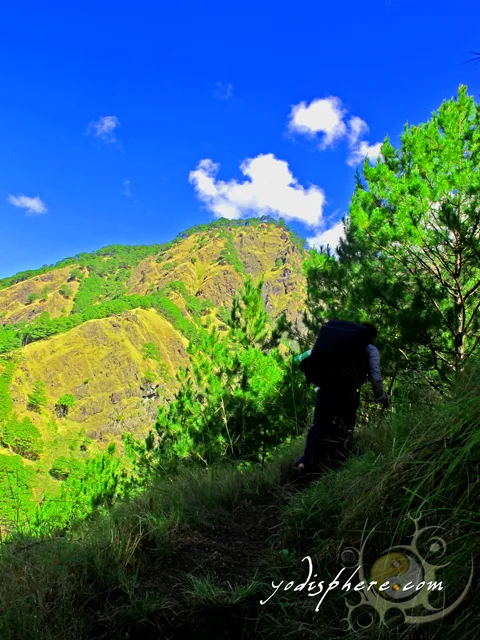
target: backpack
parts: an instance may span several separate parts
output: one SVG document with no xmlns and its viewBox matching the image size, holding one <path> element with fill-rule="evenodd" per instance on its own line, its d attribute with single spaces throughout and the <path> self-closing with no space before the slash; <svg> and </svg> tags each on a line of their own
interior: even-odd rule
<svg viewBox="0 0 480 640">
<path fill-rule="evenodd" d="M 300 363 L 299 368 L 305 375 L 307 382 L 323 389 L 330 389 L 350 391 L 360 388 L 367 378 L 368 372 L 368 358 L 366 348 L 370 341 L 371 333 L 367 328 L 352 322 L 340 320 L 330 320 L 322 326 L 310 355 L 303 359 Z"/>
</svg>

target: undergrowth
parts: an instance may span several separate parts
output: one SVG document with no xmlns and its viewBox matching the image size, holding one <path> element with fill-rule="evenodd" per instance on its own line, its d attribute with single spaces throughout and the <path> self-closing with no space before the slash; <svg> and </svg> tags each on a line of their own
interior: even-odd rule
<svg viewBox="0 0 480 640">
<path fill-rule="evenodd" d="M 320 476 L 303 489 L 293 482 L 291 467 L 304 442 L 279 449 L 272 461 L 245 469 L 225 465 L 202 469 L 186 466 L 174 474 L 156 479 L 143 494 L 72 527 L 65 535 L 36 539 L 21 535 L 0 546 L 0 569 L 5 579 L 0 584 L 0 637 L 10 640 L 24 638 L 79 640 L 86 638 L 183 638 L 187 637 L 262 638 L 417 638 L 468 639 L 478 637 L 479 613 L 474 604 L 480 596 L 477 577 L 479 542 L 480 393 L 477 367 L 470 367 L 448 397 L 441 399 L 431 392 L 399 391 L 392 412 L 370 411 L 361 415 L 352 457 L 340 468 Z M 297 586 L 307 579 L 305 557 L 310 556 L 318 580 L 331 581 L 345 565 L 341 554 L 346 548 L 359 549 L 369 534 L 363 560 L 366 573 L 376 559 L 396 545 L 409 544 L 416 527 L 437 527 L 423 534 L 429 539 L 438 535 L 448 544 L 440 561 L 420 536 L 417 549 L 433 565 L 450 563 L 435 576 L 444 583 L 444 604 L 432 593 L 431 604 L 442 607 L 453 602 L 467 585 L 473 561 L 474 574 L 465 598 L 455 611 L 435 622 L 411 624 L 404 621 L 402 612 L 389 611 L 382 626 L 379 615 L 370 606 L 367 630 L 349 630 L 347 603 L 356 604 L 361 596 L 338 589 L 327 594 L 318 608 L 321 595 L 310 597 L 306 590 L 284 589 L 291 582 Z M 361 608 L 354 610 L 349 622 L 356 628 Z M 419 608 L 417 615 L 432 613 Z"/>
</svg>

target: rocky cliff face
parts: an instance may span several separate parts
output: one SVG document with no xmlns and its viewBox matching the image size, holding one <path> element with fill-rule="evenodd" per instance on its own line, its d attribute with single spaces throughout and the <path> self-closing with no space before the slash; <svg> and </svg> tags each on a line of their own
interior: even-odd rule
<svg viewBox="0 0 480 640">
<path fill-rule="evenodd" d="M 15 412 L 19 418 L 28 416 L 40 430 L 45 441 L 45 462 L 59 453 L 62 434 L 73 438 L 85 436 L 104 443 L 117 439 L 124 431 L 145 432 L 154 423 L 159 402 L 168 402 L 176 389 L 175 373 L 186 364 L 189 332 L 218 323 L 248 274 L 256 281 L 263 277 L 266 308 L 273 318 L 285 312 L 291 320 L 301 320 L 306 285 L 302 270 L 306 252 L 283 226 L 257 222 L 253 224 L 238 223 L 219 227 L 207 226 L 187 234 L 168 246 L 142 250 L 136 258 L 122 258 L 128 247 L 82 256 L 78 261 L 29 278 L 0 290 L 0 324 L 13 324 L 66 319 L 74 320 L 73 326 L 27 344 L 19 352 L 10 390 Z M 48 403 L 41 413 L 32 412 L 27 401 L 36 381 L 44 382 Z M 59 418 L 57 399 L 71 393 L 77 402 L 66 416 Z M 114 304 L 119 300 L 135 308 L 110 310 L 99 318 L 101 305 Z M 163 306 L 141 308 L 142 300 L 153 294 L 161 297 Z"/>
<path fill-rule="evenodd" d="M 274 317 L 285 311 L 291 320 L 296 318 L 305 295 L 305 280 L 301 269 L 306 253 L 294 244 L 289 233 L 282 228 L 268 223 L 254 227 L 227 227 L 225 231 L 231 237 L 223 237 L 222 232 L 214 231 L 193 234 L 163 254 L 146 258 L 135 269 L 128 283 L 129 291 L 143 295 L 154 290 L 159 290 L 171 281 L 183 281 L 189 293 L 204 300 L 211 300 L 216 307 L 230 306 L 233 296 L 241 287 L 246 274 L 258 280 L 262 275 L 265 279 L 264 296 Z M 239 264 L 234 264 L 236 258 Z"/>
</svg>

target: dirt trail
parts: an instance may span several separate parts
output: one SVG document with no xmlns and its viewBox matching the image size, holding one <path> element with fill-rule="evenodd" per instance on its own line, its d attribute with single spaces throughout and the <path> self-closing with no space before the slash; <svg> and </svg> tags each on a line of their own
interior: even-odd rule
<svg viewBox="0 0 480 640">
<path fill-rule="evenodd" d="M 245 503 L 236 508 L 223 523 L 218 523 L 202 531 L 197 531 L 181 537 L 176 544 L 175 567 L 182 572 L 200 574 L 204 572 L 215 573 L 218 577 L 218 586 L 229 582 L 233 584 L 248 576 L 252 569 L 260 566 L 265 550 L 270 548 L 279 528 L 279 505 L 281 501 L 278 497 L 276 503 L 260 504 Z"/>
<path fill-rule="evenodd" d="M 202 602 L 187 592 L 192 589 L 191 577 L 208 579 L 211 584 L 229 594 L 235 586 L 246 586 L 256 579 L 262 579 L 262 569 L 272 562 L 281 523 L 281 507 L 302 488 L 303 483 L 292 482 L 290 477 L 286 483 L 253 500 L 244 500 L 232 511 L 226 514 L 224 520 L 198 529 L 180 529 L 169 534 L 174 552 L 167 560 L 155 560 L 142 566 L 138 579 L 138 594 L 160 596 L 173 603 L 172 610 L 149 615 L 141 623 L 127 624 L 128 639 L 152 640 L 158 638 L 164 640 L 219 637 L 231 640 L 253 636 L 259 598 L 258 592 L 236 604 L 229 603 L 223 606 L 214 602 Z M 107 630 L 106 635 L 100 634 L 96 638 L 113 638 Z"/>
</svg>

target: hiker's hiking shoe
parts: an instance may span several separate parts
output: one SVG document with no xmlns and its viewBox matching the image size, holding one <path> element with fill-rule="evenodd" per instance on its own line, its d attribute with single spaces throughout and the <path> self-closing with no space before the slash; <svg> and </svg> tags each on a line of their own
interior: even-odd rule
<svg viewBox="0 0 480 640">
<path fill-rule="evenodd" d="M 304 477 L 307 473 L 304 463 L 296 463 L 293 469 L 293 473 L 295 478 L 298 479 Z"/>
<path fill-rule="evenodd" d="M 313 473 L 308 471 L 303 465 L 303 467 L 296 465 L 293 470 L 294 472 L 294 484 L 298 484 L 299 486 L 303 486 L 309 484 L 318 474 Z"/>
</svg>

